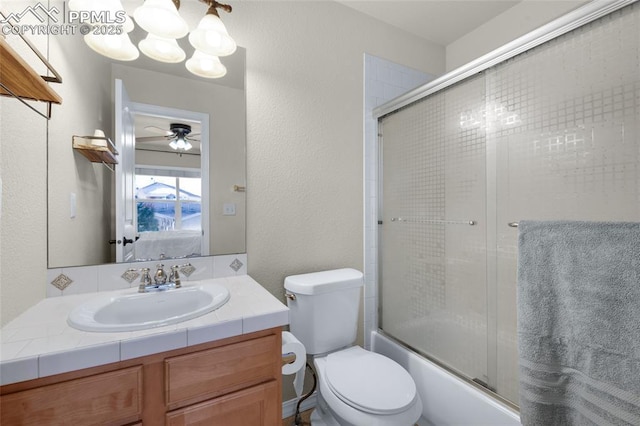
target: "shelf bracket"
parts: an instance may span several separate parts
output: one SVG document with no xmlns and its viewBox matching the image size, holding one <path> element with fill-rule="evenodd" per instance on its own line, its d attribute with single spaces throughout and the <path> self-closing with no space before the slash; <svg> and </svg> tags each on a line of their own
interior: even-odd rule
<svg viewBox="0 0 640 426">
<path fill-rule="evenodd" d="M 8 88 L 7 86 L 0 82 L 0 87 L 8 93 L 13 97 L 38 114 L 47 120 L 51 119 L 52 104 L 50 101 L 46 101 L 47 105 L 47 113 L 45 114 L 38 110 Z"/>
</svg>

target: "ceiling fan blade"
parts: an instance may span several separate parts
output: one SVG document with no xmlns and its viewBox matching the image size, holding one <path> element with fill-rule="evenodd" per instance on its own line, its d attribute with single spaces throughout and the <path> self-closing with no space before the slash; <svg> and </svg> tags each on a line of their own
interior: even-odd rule
<svg viewBox="0 0 640 426">
<path fill-rule="evenodd" d="M 169 140 L 170 139 L 164 136 L 149 136 L 147 137 L 136 137 L 136 143 L 155 142 L 165 142 Z"/>
<path fill-rule="evenodd" d="M 169 136 L 173 134 L 173 132 L 167 129 L 163 129 L 156 126 L 146 126 L 144 129 L 154 133 L 161 134 L 167 136 Z"/>
</svg>

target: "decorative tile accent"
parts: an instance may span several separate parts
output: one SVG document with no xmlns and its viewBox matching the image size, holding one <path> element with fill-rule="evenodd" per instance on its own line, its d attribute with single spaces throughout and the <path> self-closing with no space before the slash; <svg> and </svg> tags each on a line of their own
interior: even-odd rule
<svg viewBox="0 0 640 426">
<path fill-rule="evenodd" d="M 197 268 L 190 264 L 188 264 L 183 266 L 179 269 L 181 273 L 188 277 L 194 272 L 195 272 L 196 269 Z"/>
<path fill-rule="evenodd" d="M 73 284 L 73 280 L 67 276 L 61 273 L 61 274 L 56 277 L 51 283 L 51 284 L 57 288 L 62 291 L 68 287 L 72 282 Z"/>
<path fill-rule="evenodd" d="M 240 260 L 236 258 L 229 266 L 236 272 L 244 265 Z"/>
<path fill-rule="evenodd" d="M 130 269 L 126 271 L 121 275 L 122 278 L 131 284 L 134 281 L 141 275 L 135 270 Z"/>
</svg>

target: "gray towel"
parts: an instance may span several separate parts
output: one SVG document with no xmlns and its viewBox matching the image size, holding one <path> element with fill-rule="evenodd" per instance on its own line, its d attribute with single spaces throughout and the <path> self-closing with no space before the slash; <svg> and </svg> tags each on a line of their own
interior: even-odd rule
<svg viewBox="0 0 640 426">
<path fill-rule="evenodd" d="M 640 223 L 569 222 L 565 221 L 546 222 L 520 221 L 519 226 L 518 291 L 517 300 L 521 422 L 525 426 L 581 425 L 640 425 Z"/>
</svg>

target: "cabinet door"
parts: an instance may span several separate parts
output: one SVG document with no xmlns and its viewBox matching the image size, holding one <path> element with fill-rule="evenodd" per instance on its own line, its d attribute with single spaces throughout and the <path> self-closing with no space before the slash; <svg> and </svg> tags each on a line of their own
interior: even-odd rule
<svg viewBox="0 0 640 426">
<path fill-rule="evenodd" d="M 280 358 L 280 346 L 275 334 L 262 337 L 190 354 L 165 359 L 166 393 L 166 401 L 171 409 L 210 399 L 231 392 L 275 379 L 281 375 Z"/>
<path fill-rule="evenodd" d="M 142 411 L 142 367 L 138 366 L 68 381 L 1 396 L 1 407 L 0 415 L 2 425 L 48 425 L 117 425 L 130 423 L 140 419 Z"/>
<path fill-rule="evenodd" d="M 166 426 L 276 426 L 281 423 L 278 413 L 278 394 L 280 390 L 276 381 L 272 381 L 194 405 L 168 413 L 166 417 Z"/>
</svg>

